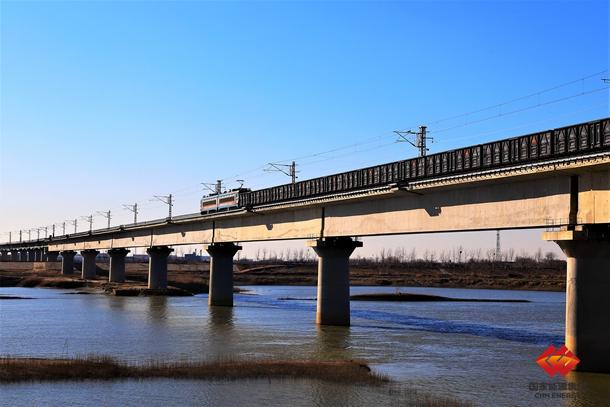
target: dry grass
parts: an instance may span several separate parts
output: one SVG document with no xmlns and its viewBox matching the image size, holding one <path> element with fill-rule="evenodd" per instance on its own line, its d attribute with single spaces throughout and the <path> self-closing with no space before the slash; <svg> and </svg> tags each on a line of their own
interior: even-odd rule
<svg viewBox="0 0 610 407">
<path fill-rule="evenodd" d="M 7 357 L 0 358 L 0 382 L 80 380 L 91 379 L 104 380 L 138 378 L 155 378 L 222 380 L 253 379 L 262 378 L 305 378 L 344 383 L 380 384 L 386 383 L 388 379 L 372 372 L 366 364 L 353 361 L 312 361 L 308 360 L 258 361 L 177 362 L 173 363 L 159 362 L 149 362 L 138 364 L 128 364 L 106 356 L 96 356 L 93 355 L 68 359 L 15 358 Z"/>
</svg>

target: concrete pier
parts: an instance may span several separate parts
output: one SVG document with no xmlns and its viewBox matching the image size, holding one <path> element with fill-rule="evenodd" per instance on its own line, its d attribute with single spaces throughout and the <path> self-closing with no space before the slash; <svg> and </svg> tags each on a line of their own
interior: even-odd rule
<svg viewBox="0 0 610 407">
<path fill-rule="evenodd" d="M 350 326 L 349 259 L 355 248 L 362 246 L 362 242 L 356 241 L 346 237 L 328 238 L 321 240 L 309 241 L 308 246 L 312 247 L 318 256 L 317 308 L 316 323 L 322 325 L 337 325 Z"/>
<path fill-rule="evenodd" d="M 53 251 L 47 251 L 45 254 L 45 261 L 48 262 L 57 262 L 58 258 L 59 252 Z"/>
<path fill-rule="evenodd" d="M 154 246 L 146 250 L 149 256 L 149 263 L 148 286 L 149 289 L 163 289 L 167 288 L 167 258 L 172 251 L 174 250 L 166 246 Z"/>
<path fill-rule="evenodd" d="M 109 269 L 109 282 L 125 282 L 125 257 L 130 251 L 126 249 L 122 248 L 115 248 L 108 250 L 108 254 L 110 258 Z"/>
<path fill-rule="evenodd" d="M 580 360 L 576 370 L 591 372 L 610 372 L 610 227 L 606 233 L 596 235 L 595 231 L 577 231 L 551 232 L 545 233 L 545 240 L 554 240 L 566 254 L 567 258 L 566 311 L 565 344 Z"/>
<path fill-rule="evenodd" d="M 237 251 L 243 248 L 233 243 L 216 243 L 214 244 L 206 245 L 205 250 L 211 255 L 210 264 L 209 291 L 209 300 L 208 302 L 210 306 L 233 306 L 233 258 Z"/>
<path fill-rule="evenodd" d="M 3 250 L 1 251 L 0 252 L 0 261 L 5 262 L 10 260 L 10 256 L 8 250 Z"/>
<path fill-rule="evenodd" d="M 94 279 L 96 276 L 96 264 L 95 259 L 100 252 L 96 250 L 82 250 L 80 254 L 81 254 L 82 258 L 82 268 L 81 279 Z"/>
<path fill-rule="evenodd" d="M 28 260 L 28 254 L 27 250 L 23 249 L 18 251 L 19 255 L 19 261 L 22 262 L 27 262 Z"/>
<path fill-rule="evenodd" d="M 33 249 L 33 259 L 32 259 L 29 261 L 40 262 L 42 261 L 42 249 L 36 248 L 37 249 Z"/>
<path fill-rule="evenodd" d="M 11 261 L 16 262 L 20 261 L 20 257 L 19 259 L 20 254 L 19 251 L 15 250 L 11 250 Z"/>
<path fill-rule="evenodd" d="M 74 272 L 74 257 L 77 253 L 73 251 L 61 251 L 60 253 L 62 257 L 62 275 L 72 275 Z"/>
</svg>

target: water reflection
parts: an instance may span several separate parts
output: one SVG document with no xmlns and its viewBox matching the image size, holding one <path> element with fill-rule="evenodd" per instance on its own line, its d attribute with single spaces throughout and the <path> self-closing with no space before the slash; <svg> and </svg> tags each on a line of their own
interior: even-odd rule
<svg viewBox="0 0 610 407">
<path fill-rule="evenodd" d="M 208 325 L 210 330 L 220 332 L 224 330 L 230 330 L 233 325 L 234 311 L 234 307 L 218 306 L 208 306 Z"/>
<path fill-rule="evenodd" d="M 116 296 L 108 296 L 105 304 L 110 310 L 120 312 L 125 311 L 127 305 L 127 301 L 129 301 L 130 300 L 126 297 Z"/>
<path fill-rule="evenodd" d="M 148 303 L 148 313 L 149 319 L 153 321 L 158 322 L 165 324 L 168 318 L 168 297 L 162 296 L 151 296 L 147 297 Z"/>
<path fill-rule="evenodd" d="M 572 386 L 575 390 L 566 392 L 571 396 L 566 404 L 571 407 L 598 406 L 607 405 L 610 395 L 610 388 L 608 388 L 608 374 L 601 374 L 581 372 L 571 372 L 566 377 L 568 384 Z"/>
<path fill-rule="evenodd" d="M 317 359 L 326 360 L 350 360 L 354 358 L 350 348 L 350 328 L 342 326 L 328 326 L 316 325 L 317 331 L 315 353 Z"/>
<path fill-rule="evenodd" d="M 242 355 L 235 355 L 235 338 L 238 334 L 234 332 L 234 308 L 223 306 L 208 306 L 207 336 L 208 340 L 205 346 L 205 350 L 211 359 L 222 359 L 240 357 Z"/>
</svg>

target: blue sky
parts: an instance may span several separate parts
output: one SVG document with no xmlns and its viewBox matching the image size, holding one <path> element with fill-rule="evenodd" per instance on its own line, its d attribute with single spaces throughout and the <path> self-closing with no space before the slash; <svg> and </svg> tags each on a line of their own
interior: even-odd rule
<svg viewBox="0 0 610 407">
<path fill-rule="evenodd" d="M 120 204 L 139 202 L 142 219 L 164 217 L 167 208 L 149 200 L 155 194 L 175 194 L 175 213 L 197 212 L 201 181 L 246 179 L 246 186 L 256 188 L 287 182 L 285 175 L 261 171 L 265 163 L 298 158 L 301 179 L 416 155 L 407 144 L 395 144 L 392 131 L 427 124 L 435 140 L 432 152 L 610 115 L 607 92 L 601 80 L 609 64 L 609 10 L 607 1 L 391 2 L 0 2 L 0 10 L 0 214 L 0 233 L 41 226 L 109 209 L 113 210 L 113 224 L 128 223 L 132 217 Z M 540 245 L 546 250 L 554 246 L 539 242 L 539 232 L 511 232 L 516 249 Z M 449 121 L 436 121 L 539 92 L 575 80 L 570 85 Z M 423 244 L 425 237 L 376 239 L 370 247 Z M 494 246 L 488 233 L 468 238 L 473 245 Z M 464 238 L 454 234 L 441 241 L 449 247 Z M 106 220 L 97 216 L 95 226 L 102 227 Z"/>
</svg>

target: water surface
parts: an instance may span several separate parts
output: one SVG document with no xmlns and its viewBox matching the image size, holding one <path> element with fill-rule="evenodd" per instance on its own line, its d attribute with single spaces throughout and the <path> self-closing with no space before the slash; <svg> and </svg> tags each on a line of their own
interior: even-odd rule
<svg viewBox="0 0 610 407">
<path fill-rule="evenodd" d="M 7 405 L 63 405 L 62 400 L 70 400 L 76 405 L 261 405 L 391 405 L 407 399 L 412 391 L 452 397 L 479 405 L 514 406 L 545 405 L 602 406 L 610 397 L 610 375 L 572 374 L 566 378 L 549 378 L 535 363 L 536 357 L 550 344 L 563 344 L 565 294 L 550 292 L 424 288 L 400 288 L 404 292 L 419 293 L 466 298 L 527 299 L 530 303 L 408 302 L 352 302 L 352 327 L 319 327 L 315 325 L 315 287 L 253 286 L 251 295 L 236 295 L 235 307 L 207 307 L 207 294 L 191 297 L 116 297 L 101 295 L 68 295 L 70 291 L 33 288 L 0 288 L 0 295 L 17 295 L 34 299 L 0 301 L 0 353 L 13 356 L 64 357 L 90 353 L 107 354 L 126 361 L 161 360 L 211 360 L 231 358 L 294 359 L 359 359 L 367 361 L 374 370 L 389 375 L 394 385 L 382 388 L 329 384 L 313 380 L 210 382 L 182 380 L 164 380 L 63 383 L 34 383 L 3 385 L 0 400 Z M 535 384 L 554 384 L 569 382 L 578 386 L 578 391 L 567 392 L 571 399 L 551 399 L 552 392 L 531 390 Z M 396 291 L 390 287 L 351 287 L 352 294 Z M 285 297 L 300 298 L 296 300 L 280 300 Z"/>
</svg>

